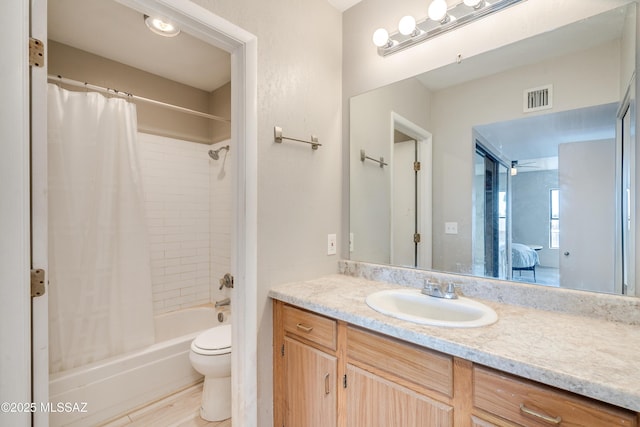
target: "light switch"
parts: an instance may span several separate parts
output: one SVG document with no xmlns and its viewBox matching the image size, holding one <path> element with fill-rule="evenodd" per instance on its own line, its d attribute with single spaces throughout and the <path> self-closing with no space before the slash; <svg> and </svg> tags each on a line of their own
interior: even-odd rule
<svg viewBox="0 0 640 427">
<path fill-rule="evenodd" d="M 336 234 L 330 234 L 328 235 L 327 248 L 327 255 L 334 255 L 338 252 L 336 247 L 337 243 L 337 238 Z"/>
<path fill-rule="evenodd" d="M 445 225 L 445 234 L 458 234 L 458 223 L 456 222 L 446 222 Z"/>
</svg>

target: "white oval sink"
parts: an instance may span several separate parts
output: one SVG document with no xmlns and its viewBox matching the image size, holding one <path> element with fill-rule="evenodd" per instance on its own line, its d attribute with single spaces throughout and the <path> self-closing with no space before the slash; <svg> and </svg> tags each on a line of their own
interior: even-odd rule
<svg viewBox="0 0 640 427">
<path fill-rule="evenodd" d="M 422 294 L 419 289 L 400 289 L 398 290 L 386 290 L 373 293 L 366 298 L 367 305 L 376 311 L 389 316 L 416 323 L 435 326 L 456 327 L 477 327 L 489 325 L 497 321 L 497 315 L 493 309 L 481 303 L 467 298 L 447 299 L 433 297 Z"/>
</svg>

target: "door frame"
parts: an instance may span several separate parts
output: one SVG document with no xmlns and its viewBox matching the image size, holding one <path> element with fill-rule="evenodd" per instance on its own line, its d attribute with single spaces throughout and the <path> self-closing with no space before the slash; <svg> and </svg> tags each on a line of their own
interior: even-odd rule
<svg viewBox="0 0 640 427">
<path fill-rule="evenodd" d="M 636 203 L 637 197 L 635 193 L 637 180 L 635 163 L 638 158 L 638 151 L 636 147 L 634 133 L 625 134 L 624 118 L 629 117 L 629 129 L 635 129 L 636 113 L 635 99 L 636 95 L 636 75 L 635 70 L 616 114 L 616 176 L 615 180 L 616 196 L 616 227 L 614 287 L 615 293 L 635 296 L 637 287 L 635 282 L 637 274 L 636 244 L 638 231 L 636 223 Z M 625 166 L 629 166 L 630 190 L 629 199 L 625 201 L 626 195 L 624 183 Z M 625 231 L 627 223 L 627 211 L 626 207 L 630 216 L 629 230 Z M 627 147 L 629 151 L 625 151 L 625 142 L 629 143 Z M 625 268 L 627 273 L 626 278 L 624 274 Z"/>
<path fill-rule="evenodd" d="M 235 278 L 235 286 L 231 293 L 234 301 L 234 316 L 232 324 L 232 415 L 234 426 L 249 427 L 257 425 L 257 198 L 257 38 L 252 34 L 196 4 L 182 0 L 113 0 L 137 11 L 148 14 L 159 14 L 171 19 L 186 32 L 231 54 L 231 84 L 232 112 L 231 137 L 236 155 L 232 156 L 232 187 L 233 195 L 231 271 Z M 48 388 L 48 368 L 46 378 L 41 373 L 45 370 L 40 368 L 38 378 L 33 378 L 34 388 L 41 390 L 40 397 Z M 40 143 L 34 150 L 44 150 L 46 159 L 46 138 L 44 138 L 44 146 Z M 41 331 L 48 326 L 41 321 L 33 329 Z M 48 417 L 43 417 L 38 426 L 48 426 Z M 40 354 L 35 356 L 33 360 L 43 360 Z M 24 198 L 29 199 L 28 184 Z M 46 346 L 37 350 L 48 352 Z"/>
<path fill-rule="evenodd" d="M 423 167 L 418 179 L 418 194 L 425 196 L 419 199 L 418 212 L 429 212 L 428 216 L 418 214 L 418 231 L 421 235 L 421 245 L 418 245 L 418 255 L 417 259 L 419 268 L 431 269 L 432 263 L 432 249 L 433 245 L 432 222 L 432 134 L 399 114 L 391 111 L 390 142 L 389 150 L 390 156 L 389 163 L 390 169 L 394 167 L 394 131 L 397 130 L 416 140 L 418 147 L 418 159 Z M 391 264 L 393 264 L 394 254 L 394 220 L 395 216 L 393 203 L 390 203 L 390 234 L 389 239 Z M 393 200 L 393 192 L 394 186 L 392 169 L 389 174 L 390 178 L 390 196 L 389 200 Z"/>
<path fill-rule="evenodd" d="M 511 197 L 512 199 L 512 177 L 510 173 L 506 173 L 506 214 L 505 247 L 505 255 L 501 266 L 500 257 L 498 253 L 498 278 L 512 280 L 512 271 L 511 267 L 512 263 L 511 256 L 512 230 Z M 502 166 L 510 170 L 510 160 L 503 156 L 493 145 L 474 130 L 473 133 L 473 159 L 477 153 L 490 158 L 496 163 L 498 169 Z M 477 223 L 477 219 L 475 191 L 475 179 L 477 171 L 475 169 L 475 160 L 472 163 L 472 188 L 474 188 L 472 206 L 472 266 L 476 266 L 475 248 L 478 243 L 476 239 Z M 482 264 L 486 267 L 486 250 L 483 250 L 485 262 Z M 486 275 L 486 270 L 483 269 L 483 275 Z M 478 153 L 479 149 L 484 154 Z M 499 175 L 495 178 L 499 181 Z M 500 277 L 502 273 L 505 277 Z M 486 236 L 486 229 L 484 233 Z"/>
<path fill-rule="evenodd" d="M 0 107 L 0 139 L 2 143 L 2 155 L 0 159 L 0 230 L 0 254 L 0 341 L 4 350 L 0 367 L 0 402 L 31 402 L 31 360 L 30 257 L 30 208 L 29 89 L 28 41 L 29 35 L 29 0 L 0 2 L 0 22 L 4 36 L 0 38 L 0 47 L 3 57 L 0 87 L 3 97 Z M 1 414 L 13 426 L 31 426 L 31 416 L 29 412 Z"/>
</svg>

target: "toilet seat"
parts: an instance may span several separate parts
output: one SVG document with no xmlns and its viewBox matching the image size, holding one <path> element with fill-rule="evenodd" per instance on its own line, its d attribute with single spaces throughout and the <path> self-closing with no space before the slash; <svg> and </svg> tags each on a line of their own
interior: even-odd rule
<svg viewBox="0 0 640 427">
<path fill-rule="evenodd" d="M 199 334 L 191 343 L 191 350 L 198 354 L 205 355 L 219 355 L 231 353 L 231 325 L 227 324 L 209 329 Z"/>
</svg>

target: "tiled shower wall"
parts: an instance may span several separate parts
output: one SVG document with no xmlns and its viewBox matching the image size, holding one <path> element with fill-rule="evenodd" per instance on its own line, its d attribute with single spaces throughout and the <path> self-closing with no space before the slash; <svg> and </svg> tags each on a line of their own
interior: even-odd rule
<svg viewBox="0 0 640 427">
<path fill-rule="evenodd" d="M 207 303 L 217 300 L 223 295 L 217 288 L 218 278 L 229 270 L 230 242 L 228 238 L 220 240 L 220 235 L 229 235 L 230 227 L 225 230 L 217 226 L 231 220 L 222 219 L 215 221 L 216 217 L 225 218 L 224 207 L 216 201 L 230 196 L 230 173 L 226 174 L 222 180 L 215 179 L 219 172 L 219 162 L 224 159 L 223 154 L 218 161 L 211 160 L 207 153 L 211 146 L 147 134 L 138 133 L 140 161 L 145 197 L 145 204 L 149 233 L 154 313 L 157 314 Z"/>
</svg>

